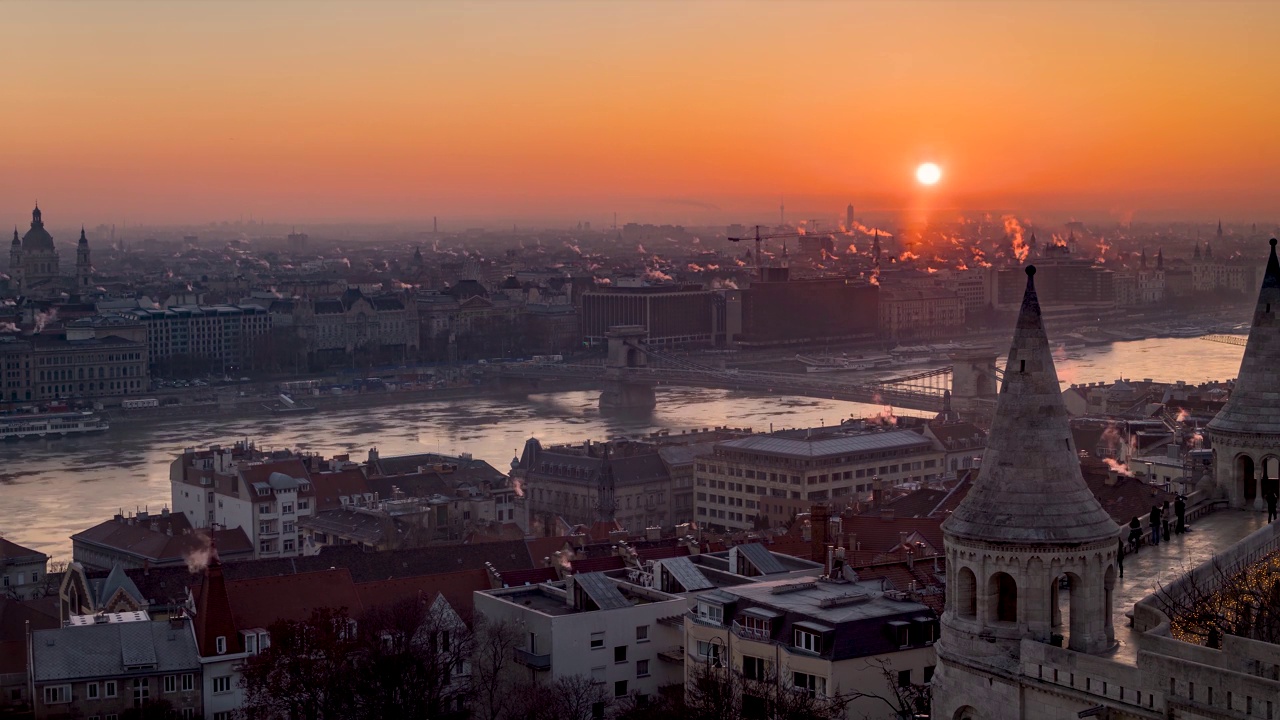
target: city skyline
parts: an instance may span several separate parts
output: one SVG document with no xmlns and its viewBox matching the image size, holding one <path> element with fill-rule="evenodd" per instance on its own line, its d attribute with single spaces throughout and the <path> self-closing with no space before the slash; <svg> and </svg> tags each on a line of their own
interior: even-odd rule
<svg viewBox="0 0 1280 720">
<path fill-rule="evenodd" d="M 69 4 L 4 6 L 12 37 L 0 51 L 0 62 L 16 70 L 0 80 L 4 97 L 29 109 L 0 117 L 15 171 L 0 178 L 6 216 L 21 219 L 43 197 L 65 222 L 196 223 L 254 215 L 275 222 L 359 221 L 428 222 L 432 216 L 551 225 L 578 219 L 716 224 L 773 217 L 782 201 L 797 221 L 823 207 L 834 219 L 851 200 L 860 211 L 900 216 L 906 226 L 975 211 L 1100 220 L 1267 220 L 1279 182 L 1265 172 L 1280 156 L 1280 142 L 1265 127 L 1277 101 L 1262 92 L 1280 81 L 1262 55 L 1264 31 L 1280 19 L 1280 8 L 1263 4 L 1104 5 L 918 4 L 505 4 L 322 4 Z M 942 166 L 943 182 L 926 188 L 914 180 L 923 161 Z"/>
</svg>

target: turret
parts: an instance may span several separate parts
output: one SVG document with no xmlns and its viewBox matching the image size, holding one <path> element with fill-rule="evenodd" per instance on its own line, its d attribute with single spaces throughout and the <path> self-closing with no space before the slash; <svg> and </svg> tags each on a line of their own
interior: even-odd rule
<svg viewBox="0 0 1280 720">
<path fill-rule="evenodd" d="M 17 228 L 15 227 L 11 246 L 9 270 L 12 288 L 17 292 L 21 292 L 24 279 L 21 242 Z"/>
<path fill-rule="evenodd" d="M 84 228 L 82 227 L 77 246 L 76 269 L 76 280 L 77 288 L 82 292 L 88 290 L 92 282 L 92 267 L 90 259 L 90 252 Z"/>
<path fill-rule="evenodd" d="M 970 694 L 973 687 L 988 688 L 985 677 L 1019 673 L 1022 644 L 1027 641 L 1063 645 L 1080 652 L 1100 654 L 1114 647 L 1112 591 L 1117 578 L 1116 555 L 1120 531 L 1083 479 L 1034 283 L 1035 266 L 1028 266 L 1026 287 L 981 468 L 970 492 L 942 525 L 947 562 L 947 597 L 937 649 L 940 665 L 934 680 L 934 713 L 956 718 L 956 708 L 979 705 L 982 699 Z M 1061 612 L 1064 600 L 1070 613 Z"/>
</svg>

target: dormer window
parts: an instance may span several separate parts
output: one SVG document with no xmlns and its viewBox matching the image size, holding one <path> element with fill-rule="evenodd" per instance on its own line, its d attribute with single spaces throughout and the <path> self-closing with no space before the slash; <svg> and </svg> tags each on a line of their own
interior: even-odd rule
<svg viewBox="0 0 1280 720">
<path fill-rule="evenodd" d="M 723 623 L 723 608 L 722 606 L 706 602 L 699 602 L 697 610 L 699 619 L 709 621 L 719 625 Z"/>
<path fill-rule="evenodd" d="M 794 647 L 801 650 L 816 653 L 820 652 L 821 646 L 821 636 L 814 632 L 800 628 L 796 628 L 794 632 Z"/>
<path fill-rule="evenodd" d="M 216 654 L 225 654 L 227 650 L 226 641 L 225 636 L 217 636 L 215 643 Z"/>
</svg>

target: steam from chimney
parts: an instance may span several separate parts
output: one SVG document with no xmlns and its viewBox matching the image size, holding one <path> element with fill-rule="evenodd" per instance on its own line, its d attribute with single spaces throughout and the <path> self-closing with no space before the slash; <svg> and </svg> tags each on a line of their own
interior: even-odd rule
<svg viewBox="0 0 1280 720">
<path fill-rule="evenodd" d="M 215 552 L 211 538 L 211 531 L 199 530 L 193 533 L 198 542 L 198 546 L 184 553 L 184 560 L 190 573 L 194 574 L 203 572 L 207 567 Z"/>
<path fill-rule="evenodd" d="M 54 322 L 57 318 L 57 309 L 52 309 L 47 312 L 42 311 L 35 314 L 34 319 L 35 326 L 34 333 L 40 333 L 49 323 Z"/>
</svg>

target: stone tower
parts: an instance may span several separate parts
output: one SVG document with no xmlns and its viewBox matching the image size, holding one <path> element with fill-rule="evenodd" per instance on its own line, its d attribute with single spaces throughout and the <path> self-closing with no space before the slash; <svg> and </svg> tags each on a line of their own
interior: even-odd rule
<svg viewBox="0 0 1280 720">
<path fill-rule="evenodd" d="M 1227 402 L 1206 428 L 1214 451 L 1216 481 L 1220 492 L 1224 492 L 1233 508 L 1252 506 L 1258 510 L 1264 509 L 1264 495 L 1277 490 L 1277 478 L 1280 474 L 1280 318 L 1280 264 L 1277 260 L 1276 240 L 1272 238 L 1270 251 L 1247 343 L 1235 384 Z"/>
<path fill-rule="evenodd" d="M 33 209 L 31 227 L 21 240 L 22 288 L 24 292 L 43 282 L 56 281 L 59 276 L 59 257 L 51 236 L 43 225 L 41 210 L 37 206 Z"/>
<path fill-rule="evenodd" d="M 83 226 L 77 245 L 76 266 L 76 286 L 78 292 L 83 293 L 89 290 L 92 282 L 92 267 L 90 259 L 90 250 Z"/>
<path fill-rule="evenodd" d="M 1018 676 L 1023 642 L 1058 643 L 1083 653 L 1101 653 L 1114 647 L 1112 592 L 1116 576 L 1115 559 L 1120 531 L 1083 480 L 1034 284 L 1035 266 L 1028 266 L 1026 288 L 999 393 L 987 448 L 973 489 L 942 526 L 947 560 L 947 598 L 937 650 L 938 668 L 933 680 L 933 717 L 970 720 L 1019 717 L 1019 686 L 1007 679 Z M 1064 579 L 1070 590 L 1059 590 Z"/>
<path fill-rule="evenodd" d="M 17 228 L 15 227 L 11 246 L 9 271 L 14 291 L 20 293 L 23 289 L 23 282 L 24 278 L 22 253 L 21 244 Z"/>
</svg>

